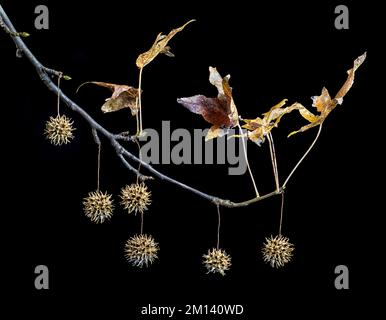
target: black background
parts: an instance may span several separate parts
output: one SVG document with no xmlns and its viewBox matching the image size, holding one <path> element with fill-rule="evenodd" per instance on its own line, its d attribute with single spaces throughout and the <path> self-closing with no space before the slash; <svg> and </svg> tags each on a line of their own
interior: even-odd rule
<svg viewBox="0 0 386 320">
<path fill-rule="evenodd" d="M 9 268 L 17 300 L 22 296 L 33 302 L 32 314 L 50 304 L 72 314 L 79 305 L 83 311 L 122 311 L 139 319 L 140 307 L 149 303 L 166 306 L 199 303 L 243 304 L 248 319 L 265 311 L 273 315 L 279 312 L 304 313 L 304 299 L 310 300 L 316 311 L 330 311 L 334 307 L 343 312 L 361 305 L 351 305 L 355 298 L 370 291 L 366 286 L 377 281 L 369 279 L 374 262 L 370 253 L 374 227 L 381 212 L 376 210 L 373 193 L 377 154 L 372 141 L 377 134 L 369 129 L 379 119 L 369 116 L 374 49 L 371 39 L 377 31 L 376 8 L 362 4 L 350 4 L 350 30 L 335 30 L 335 4 L 305 3 L 247 5 L 240 1 L 229 4 L 212 2 L 174 5 L 168 2 L 154 4 L 146 2 L 41 2 L 1 1 L 3 6 L 17 29 L 31 33 L 26 43 L 44 65 L 70 74 L 73 80 L 62 83 L 62 89 L 103 125 L 115 132 L 134 129 L 135 120 L 125 111 L 103 115 L 99 109 L 109 92 L 101 88 L 85 87 L 76 95 L 75 90 L 80 83 L 91 80 L 137 85 L 136 56 L 149 48 L 158 32 L 166 32 L 192 18 L 198 20 L 173 38 L 171 45 L 175 58 L 160 56 L 143 71 L 143 113 L 145 127 L 161 129 L 161 120 L 170 120 L 173 128 L 207 128 L 206 121 L 177 104 L 176 98 L 197 94 L 216 95 L 208 80 L 208 66 L 216 66 L 223 75 L 230 73 L 236 106 L 244 118 L 256 117 L 284 98 L 311 106 L 311 95 L 318 95 L 325 85 L 333 95 L 340 88 L 354 59 L 367 50 L 368 58 L 358 71 L 353 88 L 324 124 L 320 140 L 289 183 L 286 197 L 283 232 L 296 246 L 294 260 L 283 269 L 274 270 L 262 262 L 260 251 L 265 237 L 278 232 L 280 198 L 276 197 L 246 208 L 222 209 L 221 245 L 232 257 L 232 268 L 225 277 L 205 273 L 200 256 L 216 244 L 217 216 L 215 206 L 194 195 L 158 179 L 149 183 L 154 201 L 145 216 L 145 232 L 154 236 L 160 245 L 159 261 L 147 269 L 134 269 L 124 260 L 123 247 L 126 239 L 139 231 L 139 217 L 130 216 L 118 207 L 111 221 L 102 225 L 93 225 L 82 213 L 81 199 L 96 187 L 96 149 L 89 126 L 78 116 L 62 105 L 61 111 L 75 120 L 76 138 L 70 145 L 59 147 L 51 146 L 43 137 L 45 121 L 56 111 L 56 96 L 46 90 L 28 61 L 16 58 L 14 45 L 6 35 L 0 34 L 0 57 L 4 147 L 2 156 L 6 163 L 3 167 L 5 192 L 3 201 L 6 230 L 10 231 L 5 244 L 12 253 Z M 252 198 L 253 190 L 248 176 L 228 176 L 225 165 L 159 165 L 156 169 L 205 192 L 238 201 Z M 317 128 L 287 139 L 287 134 L 306 123 L 296 114 L 285 117 L 274 133 L 282 182 L 316 135 Z M 108 143 L 103 142 L 101 186 L 116 196 L 122 186 L 135 180 L 132 174 L 124 169 Z M 249 158 L 261 193 L 271 192 L 274 186 L 267 144 L 260 148 L 249 143 Z M 34 287 L 34 267 L 40 264 L 48 265 L 50 272 L 50 290 L 37 292 Z M 50 29 L 39 31 L 34 29 L 34 7 L 39 4 L 48 4 L 50 12 Z M 338 291 L 334 287 L 334 267 L 340 264 L 348 265 L 350 272 L 350 289 Z"/>
</svg>

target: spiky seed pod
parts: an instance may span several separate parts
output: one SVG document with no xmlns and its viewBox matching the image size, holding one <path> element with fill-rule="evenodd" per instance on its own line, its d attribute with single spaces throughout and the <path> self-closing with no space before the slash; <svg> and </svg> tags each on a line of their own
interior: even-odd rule
<svg viewBox="0 0 386 320">
<path fill-rule="evenodd" d="M 111 198 L 112 195 L 97 190 L 89 193 L 87 197 L 83 199 L 84 211 L 85 215 L 92 221 L 96 223 L 102 223 L 106 220 L 108 220 L 111 218 L 114 208 L 113 202 Z"/>
<path fill-rule="evenodd" d="M 46 123 L 45 130 L 44 132 L 46 137 L 50 142 L 51 144 L 56 145 L 60 145 L 69 143 L 74 137 L 73 132 L 75 130 L 72 125 L 73 125 L 73 121 L 69 118 L 64 115 L 59 115 L 55 117 L 51 117 Z"/>
<path fill-rule="evenodd" d="M 125 187 L 121 189 L 121 194 L 120 196 L 123 207 L 128 210 L 128 213 L 135 212 L 133 213 L 137 214 L 137 212 L 142 213 L 148 209 L 148 207 L 151 203 L 151 192 L 148 190 L 146 185 L 143 182 L 139 184 L 135 183 L 130 185 L 126 185 Z"/>
<path fill-rule="evenodd" d="M 224 250 L 218 249 L 213 248 L 212 250 L 208 250 L 208 254 L 203 255 L 203 263 L 207 269 L 208 273 L 219 273 L 224 276 L 225 275 L 225 271 L 229 270 L 229 269 L 231 265 L 231 258 Z"/>
<path fill-rule="evenodd" d="M 266 238 L 266 241 L 262 250 L 264 262 L 271 264 L 270 265 L 275 268 L 278 268 L 283 266 L 291 260 L 293 254 L 294 248 L 293 244 L 290 243 L 288 238 L 281 235 L 274 236 L 276 237 L 271 236 L 270 238 Z"/>
<path fill-rule="evenodd" d="M 129 239 L 127 241 L 125 245 L 125 256 L 128 261 L 134 266 L 139 267 L 143 267 L 144 265 L 147 267 L 154 262 L 154 260 L 158 258 L 157 254 L 159 249 L 158 243 L 156 243 L 152 236 L 148 235 L 140 234 L 142 235 L 135 235 Z"/>
</svg>

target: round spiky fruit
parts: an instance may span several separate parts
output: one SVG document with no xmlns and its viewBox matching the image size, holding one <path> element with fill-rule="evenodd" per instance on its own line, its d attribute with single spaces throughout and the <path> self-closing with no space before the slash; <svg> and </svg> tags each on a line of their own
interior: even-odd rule
<svg viewBox="0 0 386 320">
<path fill-rule="evenodd" d="M 114 208 L 113 202 L 111 198 L 112 195 L 97 190 L 89 193 L 87 197 L 83 199 L 84 211 L 85 215 L 92 221 L 96 223 L 102 223 L 107 220 L 111 218 Z"/>
<path fill-rule="evenodd" d="M 134 266 L 141 267 L 145 266 L 147 267 L 154 262 L 154 260 L 158 258 L 157 254 L 159 250 L 158 242 L 157 244 L 151 235 L 147 235 L 142 234 L 138 235 L 135 235 L 129 239 L 127 241 L 125 245 L 125 256 L 130 263 Z"/>
<path fill-rule="evenodd" d="M 266 241 L 262 250 L 264 262 L 271 264 L 270 265 L 275 268 L 278 268 L 283 266 L 291 260 L 293 254 L 294 248 L 293 244 L 290 243 L 288 238 L 280 235 L 274 237 L 266 238 Z"/>
<path fill-rule="evenodd" d="M 67 144 L 74 138 L 73 131 L 75 130 L 72 125 L 73 125 L 73 121 L 69 118 L 64 115 L 59 115 L 55 117 L 51 117 L 46 123 L 45 130 L 44 132 L 46 137 L 50 142 L 51 144 L 59 146 L 60 145 Z"/>
<path fill-rule="evenodd" d="M 229 269 L 231 265 L 231 258 L 224 250 L 212 248 L 210 251 L 209 249 L 207 254 L 203 255 L 203 263 L 207 269 L 208 273 L 219 273 L 224 276 L 225 275 L 225 271 L 229 270 Z"/>
<path fill-rule="evenodd" d="M 130 185 L 126 185 L 125 187 L 121 189 L 121 194 L 120 196 L 123 207 L 128 210 L 128 213 L 133 213 L 137 214 L 137 212 L 142 213 L 148 209 L 148 207 L 151 203 L 151 192 L 148 190 L 146 185 L 143 182 L 139 184 L 135 183 Z"/>
</svg>

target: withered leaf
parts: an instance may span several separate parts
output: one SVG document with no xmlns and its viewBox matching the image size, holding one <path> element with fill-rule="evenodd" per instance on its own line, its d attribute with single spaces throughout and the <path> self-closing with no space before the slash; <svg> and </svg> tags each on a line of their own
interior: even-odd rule
<svg viewBox="0 0 386 320">
<path fill-rule="evenodd" d="M 300 111 L 300 113 L 304 118 L 310 122 L 309 124 L 304 126 L 297 131 L 290 133 L 289 136 L 290 136 L 299 132 L 303 132 L 311 128 L 321 124 L 335 107 L 343 102 L 344 97 L 353 85 L 356 71 L 366 59 L 366 52 L 354 60 L 353 66 L 354 67 L 347 71 L 348 76 L 345 82 L 341 88 L 336 95 L 334 99 L 331 99 L 330 95 L 327 89 L 323 88 L 320 96 L 316 96 L 312 97 L 313 102 L 312 106 L 316 108 L 320 115 L 315 115 L 306 109 L 308 111 Z"/>
<path fill-rule="evenodd" d="M 255 119 L 242 119 L 245 123 L 242 127 L 248 130 L 248 138 L 259 145 L 261 145 L 265 140 L 265 136 L 270 133 L 273 128 L 278 126 L 278 124 L 283 116 L 295 110 L 297 110 L 302 113 L 309 112 L 306 108 L 299 103 L 295 103 L 290 106 L 283 108 L 286 103 L 287 99 L 283 99 L 283 100 L 271 108 L 268 112 L 264 113 L 262 118 L 258 117 Z"/>
<path fill-rule="evenodd" d="M 138 98 L 138 89 L 130 86 L 124 85 L 115 84 L 103 82 L 97 82 L 93 81 L 91 82 L 87 82 L 82 84 L 78 89 L 85 84 L 96 84 L 94 85 L 105 87 L 109 89 L 113 92 L 111 97 L 106 99 L 106 102 L 102 105 L 101 110 L 105 113 L 114 112 L 126 108 L 130 108 L 132 115 L 136 115 L 138 111 L 138 107 L 136 102 Z"/>
<path fill-rule="evenodd" d="M 177 99 L 177 102 L 181 104 L 189 110 L 194 113 L 202 115 L 206 121 L 213 125 L 206 136 L 205 141 L 221 136 L 225 133 L 223 129 L 228 129 L 234 127 L 238 124 L 238 113 L 232 95 L 232 90 L 228 83 L 230 76 L 228 75 L 222 79 L 216 68 L 209 67 L 209 82 L 217 88 L 218 94 L 216 98 L 208 98 L 203 95 L 196 95 L 191 97 L 181 98 Z"/>
<path fill-rule="evenodd" d="M 162 53 L 170 57 L 174 57 L 173 53 L 170 52 L 170 48 L 167 44 L 176 34 L 184 29 L 186 25 L 196 20 L 192 19 L 180 27 L 172 30 L 168 35 L 164 35 L 161 33 L 158 34 L 156 39 L 151 48 L 147 51 L 139 55 L 136 61 L 137 68 L 143 68 L 153 60 L 155 59 L 158 54 Z"/>
</svg>

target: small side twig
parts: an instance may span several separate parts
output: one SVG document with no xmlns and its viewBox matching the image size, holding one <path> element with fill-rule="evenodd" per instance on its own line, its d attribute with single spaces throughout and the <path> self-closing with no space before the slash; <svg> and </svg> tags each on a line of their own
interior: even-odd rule
<svg viewBox="0 0 386 320">
<path fill-rule="evenodd" d="M 126 168 L 133 172 L 137 176 L 138 180 L 144 181 L 149 180 L 155 179 L 154 178 L 150 176 L 146 176 L 142 174 L 139 173 L 137 169 L 130 165 L 130 163 L 124 158 L 122 154 L 118 154 L 118 156 Z"/>
<path fill-rule="evenodd" d="M 63 72 L 48 68 L 44 66 L 42 66 L 41 69 L 48 74 L 58 77 L 63 78 L 65 80 L 71 80 L 72 78 L 70 76 L 63 74 Z"/>
<path fill-rule="evenodd" d="M 138 136 L 136 135 L 131 135 L 127 132 L 121 132 L 123 133 L 115 134 L 113 136 L 115 140 L 119 140 L 131 142 L 134 142 L 138 140 Z"/>
<path fill-rule="evenodd" d="M 18 32 L 14 30 L 14 31 L 9 28 L 5 23 L 2 18 L 1 16 L 0 19 L 0 27 L 9 35 L 13 37 L 26 37 L 30 36 L 30 34 L 26 32 Z"/>
</svg>

